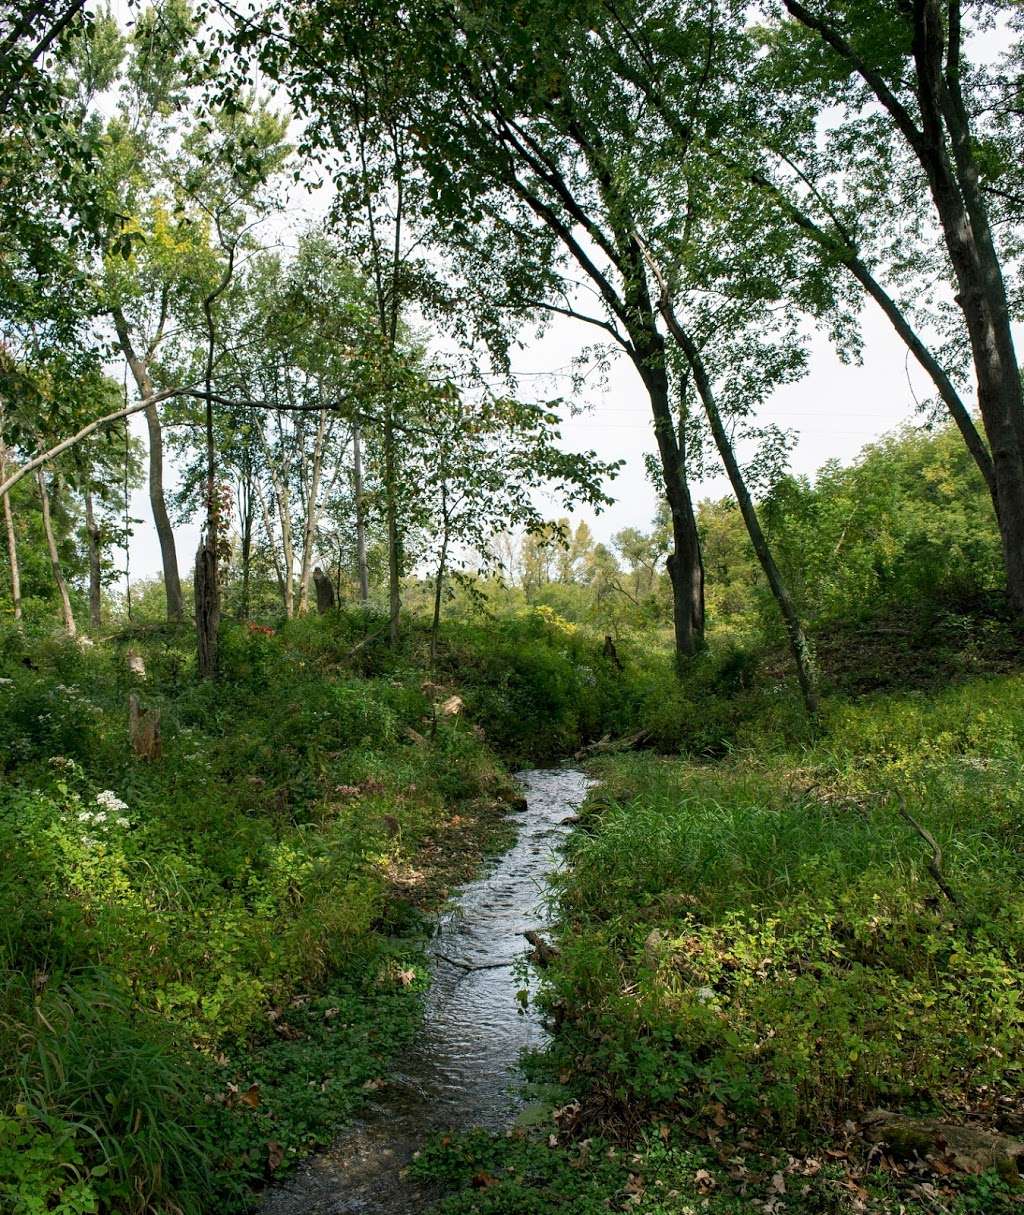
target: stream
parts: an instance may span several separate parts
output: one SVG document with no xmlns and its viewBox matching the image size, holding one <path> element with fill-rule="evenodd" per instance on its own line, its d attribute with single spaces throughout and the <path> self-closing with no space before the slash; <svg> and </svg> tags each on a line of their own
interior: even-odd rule
<svg viewBox="0 0 1024 1215">
<path fill-rule="evenodd" d="M 559 863 L 558 846 L 569 829 L 561 822 L 581 804 L 589 783 L 583 773 L 569 769 L 540 769 L 517 774 L 527 800 L 527 810 L 517 816 L 518 840 L 481 878 L 467 885 L 442 915 L 430 946 L 432 985 L 426 998 L 424 1021 L 415 1045 L 395 1066 L 373 1104 L 328 1150 L 305 1161 L 288 1180 L 266 1193 L 261 1215 L 410 1215 L 423 1209 L 426 1197 L 402 1176 L 402 1169 L 422 1143 L 435 1132 L 480 1127 L 497 1131 L 512 1124 L 522 1108 L 517 1062 L 523 1049 L 543 1044 L 544 1032 L 533 1010 L 523 1014 L 516 999 L 518 983 L 512 965 L 526 950 L 523 932 L 544 927 L 542 902 L 547 878 Z"/>
</svg>

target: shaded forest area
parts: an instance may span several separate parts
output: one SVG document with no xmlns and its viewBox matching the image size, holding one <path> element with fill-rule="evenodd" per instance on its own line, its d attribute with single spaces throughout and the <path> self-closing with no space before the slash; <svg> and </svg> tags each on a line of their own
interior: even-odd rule
<svg viewBox="0 0 1024 1215">
<path fill-rule="evenodd" d="M 122 1 L 6 0 L 0 16 L 0 1209 L 22 1215 L 195 1215 L 256 1209 L 262 1192 L 356 1119 L 417 1037 L 430 970 L 426 945 L 445 901 L 515 837 L 516 768 L 570 761 L 595 778 L 547 897 L 555 920 L 519 998 L 539 1008 L 551 1037 L 525 1064 L 532 1114 L 506 1132 L 449 1135 L 426 1142 L 408 1170 L 441 1215 L 648 1211 L 651 1215 L 1008 1213 L 1021 1206 L 1024 745 L 1024 393 L 1019 365 L 1024 149 L 1021 6 L 998 0 L 653 0 Z M 861 360 L 867 316 L 880 317 L 904 352 L 915 420 L 805 476 L 792 471 L 797 434 L 764 421 L 827 342 L 845 364 Z M 649 423 L 654 518 L 601 531 L 623 463 L 565 444 L 566 419 L 594 410 L 615 367 L 630 370 L 636 417 Z M 522 366 L 532 342 L 569 331 L 580 339 L 557 390 Z M 161 574 L 140 579 L 127 557 L 139 535 L 155 536 Z M 199 529 L 197 552 L 179 551 L 183 524 Z M 700 487 L 721 474 L 731 492 L 709 498 Z M 842 423 L 821 380 L 821 413 Z"/>
</svg>

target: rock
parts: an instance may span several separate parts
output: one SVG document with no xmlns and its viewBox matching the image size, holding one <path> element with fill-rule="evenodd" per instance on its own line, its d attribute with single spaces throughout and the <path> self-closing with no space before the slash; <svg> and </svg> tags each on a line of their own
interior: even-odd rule
<svg viewBox="0 0 1024 1215">
<path fill-rule="evenodd" d="M 536 930 L 527 930 L 523 934 L 528 943 L 533 946 L 529 956 L 530 960 L 539 967 L 546 967 L 559 956 L 560 950 L 548 942 Z"/>
<path fill-rule="evenodd" d="M 898 1159 L 938 1157 L 961 1172 L 975 1174 L 994 1168 L 1008 1184 L 1021 1185 L 1020 1161 L 1024 1154 L 1024 1142 L 975 1126 L 946 1123 L 937 1120 L 912 1118 L 879 1109 L 868 1114 L 863 1121 L 863 1134 L 871 1142 L 884 1145 L 890 1155 Z"/>
<path fill-rule="evenodd" d="M 581 817 L 577 814 L 571 814 L 560 820 L 560 826 L 575 826 L 581 822 Z"/>
</svg>

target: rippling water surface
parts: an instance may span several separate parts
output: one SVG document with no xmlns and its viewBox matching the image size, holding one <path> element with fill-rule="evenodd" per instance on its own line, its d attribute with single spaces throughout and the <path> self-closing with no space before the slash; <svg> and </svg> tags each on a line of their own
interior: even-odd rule
<svg viewBox="0 0 1024 1215">
<path fill-rule="evenodd" d="M 329 1150 L 307 1161 L 289 1180 L 266 1194 L 262 1215 L 413 1215 L 425 1199 L 401 1176 L 401 1169 L 424 1139 L 436 1131 L 480 1126 L 495 1130 L 511 1124 L 520 1108 L 515 1065 L 522 1049 L 541 1043 L 544 1032 L 533 1014 L 521 1014 L 515 996 L 518 985 L 511 966 L 526 948 L 523 932 L 544 926 L 542 901 L 546 879 L 558 862 L 557 847 L 568 828 L 561 823 L 583 801 L 588 781 L 582 773 L 562 768 L 519 773 L 528 809 L 517 817 L 520 830 L 517 843 L 479 880 L 467 886 L 443 917 L 431 948 L 433 976 L 422 1029 L 415 1047 L 400 1060 L 361 1122 L 346 1131 Z"/>
</svg>

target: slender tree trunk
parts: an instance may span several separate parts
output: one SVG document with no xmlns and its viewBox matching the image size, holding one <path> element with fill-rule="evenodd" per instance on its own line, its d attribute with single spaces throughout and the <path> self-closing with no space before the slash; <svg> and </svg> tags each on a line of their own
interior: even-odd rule
<svg viewBox="0 0 1024 1215">
<path fill-rule="evenodd" d="M 101 575 L 100 529 L 95 519 L 92 489 L 87 485 L 84 495 L 87 540 L 89 563 L 89 597 L 90 627 L 94 630 L 99 630 L 102 626 Z"/>
<path fill-rule="evenodd" d="M 156 404 L 146 407 L 145 413 L 149 442 L 149 467 L 148 490 L 155 527 L 160 545 L 168 620 L 180 622 L 183 618 L 183 602 L 174 534 L 167 510 L 164 489 L 163 435 Z M 114 308 L 111 312 L 121 349 L 128 363 L 140 395 L 144 397 L 152 395 L 155 389 L 146 363 L 135 351 L 124 316 L 120 309 Z"/>
<path fill-rule="evenodd" d="M 704 572 L 698 532 L 686 475 L 684 455 L 673 422 L 663 348 L 660 339 L 656 335 L 648 358 L 641 356 L 638 368 L 648 390 L 672 527 L 673 551 L 668 558 L 667 565 L 672 592 L 676 658 L 679 668 L 702 648 L 704 641 Z"/>
<path fill-rule="evenodd" d="M 353 427 L 353 464 L 355 507 L 356 549 L 360 602 L 364 607 L 369 602 L 369 581 L 366 538 L 365 504 L 361 456 L 361 438 L 358 422 Z"/>
<path fill-rule="evenodd" d="M 447 493 L 442 485 L 443 538 L 434 583 L 434 597 L 430 641 L 430 663 L 431 669 L 435 668 L 440 625 L 444 578 L 446 570 L 446 563 L 449 540 L 449 525 L 447 505 Z"/>
<path fill-rule="evenodd" d="M 302 616 L 308 609 L 312 561 L 318 521 L 318 502 L 323 463 L 323 457 L 327 427 L 327 411 L 321 409 L 318 420 L 318 426 L 315 439 L 313 460 L 307 496 L 298 606 L 298 614 Z"/>
<path fill-rule="evenodd" d="M 770 549 L 733 448 L 717 406 L 716 398 L 699 350 L 666 303 L 664 314 L 671 333 L 681 347 L 690 367 L 718 449 L 738 503 L 750 540 L 782 617 L 806 710 L 811 717 L 817 714 L 819 707 L 816 673 L 810 649 L 797 611 Z"/>
<path fill-rule="evenodd" d="M 50 504 L 50 497 L 46 484 L 45 475 L 42 469 L 37 469 L 36 476 L 40 496 L 43 526 L 54 579 L 60 596 L 64 626 L 67 633 L 71 638 L 77 636 L 77 630 L 72 609 L 67 585 L 62 572 L 58 550 L 52 523 Z"/>
<path fill-rule="evenodd" d="M 9 495 L 6 492 L 3 496 L 3 508 L 8 558 L 9 564 L 12 603 L 14 619 L 19 622 L 22 617 L 20 573 L 16 533 Z M 6 478 L 6 452 L 0 447 L 0 483 Z"/>
<path fill-rule="evenodd" d="M 276 577 L 283 604 L 287 611 L 287 602 L 285 577 L 279 557 L 277 545 L 274 536 L 271 512 L 262 488 L 257 481 L 254 486 L 260 508 L 267 540 L 270 547 Z"/>
<path fill-rule="evenodd" d="M 400 589 L 401 563 L 400 540 L 396 496 L 396 464 L 394 446 L 394 434 L 389 405 L 389 411 L 384 433 L 385 449 L 385 475 L 386 519 L 388 543 L 389 592 L 389 638 L 391 646 L 396 646 L 399 640 L 401 603 Z"/>
</svg>

